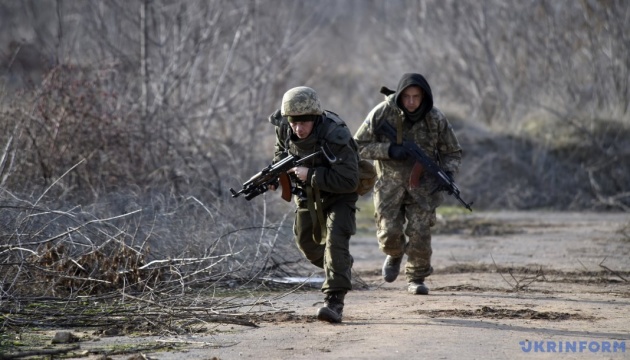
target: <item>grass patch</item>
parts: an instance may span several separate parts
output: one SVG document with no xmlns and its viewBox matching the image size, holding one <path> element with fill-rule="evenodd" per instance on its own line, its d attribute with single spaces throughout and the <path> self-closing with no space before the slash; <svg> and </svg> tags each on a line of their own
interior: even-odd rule
<svg viewBox="0 0 630 360">
<path fill-rule="evenodd" d="M 357 234 L 362 235 L 372 235 L 376 232 L 375 220 L 374 216 L 375 210 L 373 200 L 371 195 L 368 195 L 360 197 L 356 204 L 358 210 L 356 213 L 356 218 Z"/>
<path fill-rule="evenodd" d="M 437 214 L 446 217 L 459 216 L 471 214 L 469 210 L 461 206 L 441 206 L 436 209 Z"/>
</svg>

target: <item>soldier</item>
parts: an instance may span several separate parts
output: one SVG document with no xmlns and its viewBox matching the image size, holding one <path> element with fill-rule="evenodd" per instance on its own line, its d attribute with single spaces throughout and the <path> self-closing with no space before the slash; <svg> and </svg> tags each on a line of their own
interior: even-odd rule
<svg viewBox="0 0 630 360">
<path fill-rule="evenodd" d="M 374 189 L 375 214 L 378 240 L 381 251 L 387 255 L 381 271 L 386 282 L 392 282 L 398 277 L 403 257 L 407 253 L 405 272 L 409 293 L 426 295 L 430 292 L 424 281 L 433 271 L 431 264 L 431 228 L 436 222 L 436 209 L 444 200 L 441 192 L 430 193 L 437 187 L 436 179 L 429 175 L 423 175 L 420 164 L 411 159 L 400 143 L 402 138 L 414 142 L 438 163 L 450 177 L 457 172 L 461 161 L 462 150 L 451 126 L 443 113 L 433 105 L 432 91 L 427 81 L 421 74 L 409 73 L 403 75 L 395 92 L 389 90 L 384 101 L 374 107 L 354 136 L 358 143 L 361 157 L 374 160 L 378 176 Z M 397 130 L 398 142 L 390 142 L 384 137 L 375 135 L 374 131 L 382 121 L 390 122 Z"/>
<path fill-rule="evenodd" d="M 358 169 L 358 149 L 350 131 L 337 114 L 329 111 L 323 111 L 317 93 L 311 88 L 302 86 L 288 90 L 283 96 L 281 109 L 270 116 L 269 121 L 276 126 L 275 163 L 289 154 L 302 157 L 318 150 L 325 145 L 330 150 L 327 156 L 337 158 L 332 160 L 322 155 L 315 157 L 304 166 L 298 166 L 289 171 L 295 177 L 301 195 L 294 197 L 297 207 L 294 225 L 294 233 L 296 244 L 305 257 L 314 265 L 325 270 L 325 280 L 321 289 L 325 296 L 325 306 L 318 309 L 317 316 L 319 320 L 335 323 L 341 322 L 345 295 L 351 288 L 351 269 L 353 260 L 349 250 L 349 240 L 356 230 L 355 213 L 358 196 L 356 192 L 359 180 Z"/>
</svg>

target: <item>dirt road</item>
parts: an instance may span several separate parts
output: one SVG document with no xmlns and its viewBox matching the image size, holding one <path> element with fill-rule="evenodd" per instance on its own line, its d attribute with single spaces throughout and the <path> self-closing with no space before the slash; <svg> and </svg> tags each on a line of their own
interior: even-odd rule
<svg viewBox="0 0 630 360">
<path fill-rule="evenodd" d="M 172 337 L 103 338 L 81 343 L 83 349 L 119 342 L 187 344 L 185 351 L 147 353 L 146 357 L 156 359 L 404 359 L 549 359 L 553 358 L 572 359 L 630 359 L 630 218 L 629 214 L 502 212 L 498 213 L 478 213 L 440 225 L 433 239 L 435 273 L 426 281 L 431 289 L 430 296 L 413 296 L 405 292 L 404 275 L 391 284 L 382 282 L 379 271 L 383 258 L 371 236 L 357 236 L 351 241 L 357 289 L 347 296 L 343 324 L 333 325 L 316 321 L 314 315 L 322 300 L 319 290 L 299 291 L 276 298 L 278 294 L 270 295 L 265 305 L 245 306 L 240 311 L 277 309 L 278 313 L 259 323 L 257 328 L 219 325 L 202 334 Z M 120 355 L 111 359 L 129 359 L 131 355 Z M 261 303 L 261 299 L 252 297 L 251 302 Z"/>
</svg>

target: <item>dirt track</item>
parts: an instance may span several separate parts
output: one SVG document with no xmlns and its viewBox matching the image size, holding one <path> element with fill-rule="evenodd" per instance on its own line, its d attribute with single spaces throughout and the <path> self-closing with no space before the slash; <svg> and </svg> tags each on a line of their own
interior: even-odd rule
<svg viewBox="0 0 630 360">
<path fill-rule="evenodd" d="M 316 321 L 314 315 L 323 298 L 318 290 L 298 291 L 277 299 L 278 294 L 269 295 L 268 306 L 244 306 L 241 311 L 279 310 L 275 315 L 261 318 L 257 328 L 229 325 L 212 326 L 203 334 L 172 337 L 108 337 L 81 343 L 81 348 L 102 347 L 114 343 L 157 344 L 186 344 L 185 351 L 157 352 L 144 354 L 153 359 L 415 359 L 496 359 L 517 358 L 540 359 L 561 357 L 565 359 L 609 358 L 614 359 L 630 358 L 630 216 L 626 214 L 504 212 L 500 213 L 481 213 L 441 225 L 433 239 L 435 273 L 427 281 L 431 291 L 430 296 L 412 296 L 405 292 L 404 275 L 392 284 L 383 282 L 379 274 L 383 257 L 371 236 L 353 237 L 351 248 L 355 261 L 357 289 L 347 295 L 343 324 L 333 325 Z M 111 359 L 129 359 L 132 355 L 119 355 Z M 252 296 L 251 303 L 262 299 Z"/>
</svg>

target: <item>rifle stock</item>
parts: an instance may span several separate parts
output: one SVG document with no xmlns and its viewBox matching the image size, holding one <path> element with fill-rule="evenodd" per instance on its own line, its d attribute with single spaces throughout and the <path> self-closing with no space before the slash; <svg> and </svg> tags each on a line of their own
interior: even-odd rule
<svg viewBox="0 0 630 360">
<path fill-rule="evenodd" d="M 419 163 L 438 180 L 438 187 L 431 192 L 433 193 L 442 190 L 453 196 L 466 208 L 471 211 L 472 202 L 468 203 L 463 200 L 460 196 L 460 191 L 453 180 L 453 179 L 448 176 L 442 168 L 429 157 L 424 152 L 418 145 L 411 141 L 404 140 L 402 144 L 408 155 Z M 386 136 L 390 142 L 397 142 L 397 136 L 396 129 L 386 121 L 381 121 L 380 125 L 375 130 L 375 134 Z"/>
<path fill-rule="evenodd" d="M 419 187 L 420 183 L 420 179 L 424 173 L 424 168 L 421 163 L 417 162 L 415 162 L 409 179 L 409 187 L 411 188 L 415 188 Z"/>
<path fill-rule="evenodd" d="M 292 193 L 291 188 L 291 181 L 289 175 L 285 172 L 284 172 L 280 174 L 279 179 L 280 186 L 282 190 L 281 198 L 290 203 Z"/>
</svg>

